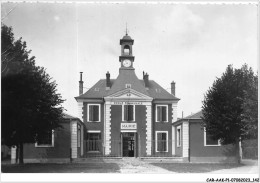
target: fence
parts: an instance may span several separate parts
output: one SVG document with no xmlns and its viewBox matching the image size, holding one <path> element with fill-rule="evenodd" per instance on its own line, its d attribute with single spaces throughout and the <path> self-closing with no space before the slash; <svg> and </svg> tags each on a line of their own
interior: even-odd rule
<svg viewBox="0 0 260 183">
<path fill-rule="evenodd" d="M 86 143 L 86 152 L 85 156 L 88 157 L 141 157 L 172 157 L 172 150 L 171 152 L 172 145 L 172 141 L 170 140 L 162 140 L 154 141 L 156 140 L 146 142 L 142 142 L 139 140 L 134 140 L 129 138 L 125 140 L 111 140 L 110 142 L 110 146 L 111 146 L 109 155 L 105 155 L 105 148 L 103 140 L 87 140 Z M 150 144 L 151 150 L 151 154 L 147 154 L 147 150 L 146 148 L 147 144 Z"/>
</svg>

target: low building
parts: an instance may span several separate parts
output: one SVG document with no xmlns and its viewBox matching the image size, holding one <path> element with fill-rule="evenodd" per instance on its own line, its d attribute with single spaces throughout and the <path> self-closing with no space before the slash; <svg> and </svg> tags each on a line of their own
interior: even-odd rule
<svg viewBox="0 0 260 183">
<path fill-rule="evenodd" d="M 61 128 L 58 128 L 47 134 L 39 138 L 38 142 L 29 144 L 24 144 L 24 163 L 50 162 L 69 162 L 73 158 L 78 158 L 83 157 L 83 143 L 84 129 L 84 125 L 80 119 L 67 114 L 63 115 L 64 120 L 60 122 Z M 11 163 L 16 163 L 18 160 L 17 155 L 17 148 L 13 147 L 11 149 Z"/>
<path fill-rule="evenodd" d="M 234 145 L 221 145 L 219 140 L 213 140 L 210 134 L 207 133 L 205 128 L 202 125 L 203 121 L 202 120 L 202 111 L 198 111 L 200 112 L 195 113 L 179 120 L 173 123 L 174 130 L 173 134 L 174 134 L 176 140 L 175 147 L 175 152 L 176 156 L 182 157 L 188 161 L 193 162 L 204 162 L 208 163 L 213 162 L 237 162 L 236 153 L 236 149 Z"/>
</svg>

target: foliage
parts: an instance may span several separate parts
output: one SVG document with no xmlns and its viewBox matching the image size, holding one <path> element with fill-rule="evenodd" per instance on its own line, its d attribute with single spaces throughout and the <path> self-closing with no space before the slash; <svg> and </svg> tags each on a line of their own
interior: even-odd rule
<svg viewBox="0 0 260 183">
<path fill-rule="evenodd" d="M 27 51 L 26 42 L 22 41 L 22 38 L 16 41 L 14 39 L 11 26 L 10 28 L 2 24 L 1 36 L 2 36 L 1 58 L 2 74 L 1 78 L 2 86 L 2 138 L 5 144 L 10 146 L 13 145 L 18 145 L 22 150 L 22 144 L 27 143 L 33 143 L 37 140 L 37 136 L 59 127 L 59 121 L 61 120 L 63 108 L 60 106 L 63 101 L 61 98 L 60 94 L 57 94 L 57 85 L 47 73 L 44 68 L 35 65 L 35 57 L 30 57 L 29 55 L 31 51 Z"/>
<path fill-rule="evenodd" d="M 236 144 L 240 140 L 248 139 L 251 136 L 257 135 L 257 77 L 252 70 L 253 69 L 248 67 L 245 63 L 241 69 L 234 69 L 230 64 L 227 68 L 225 72 L 222 76 L 214 81 L 213 85 L 207 92 L 204 98 L 202 110 L 203 116 L 203 124 L 206 128 L 207 132 L 209 132 L 215 140 L 220 139 L 222 144 Z"/>
</svg>

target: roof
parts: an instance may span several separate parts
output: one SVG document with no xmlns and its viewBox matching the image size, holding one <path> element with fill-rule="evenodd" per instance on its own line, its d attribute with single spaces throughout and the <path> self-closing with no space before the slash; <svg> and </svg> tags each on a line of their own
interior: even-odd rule
<svg viewBox="0 0 260 183">
<path fill-rule="evenodd" d="M 202 110 L 198 112 L 190 115 L 186 117 L 180 119 L 174 122 L 173 124 L 179 123 L 183 121 L 197 119 L 202 119 L 203 113 L 202 115 Z"/>
<path fill-rule="evenodd" d="M 202 119 L 200 118 L 204 115 L 202 115 L 202 110 L 194 114 L 192 114 L 182 119 Z"/>
<path fill-rule="evenodd" d="M 63 113 L 63 118 L 66 119 L 70 119 L 68 120 L 72 119 L 80 121 L 82 124 L 82 121 L 77 117 L 75 117 L 71 115 L 64 112 Z"/>
<path fill-rule="evenodd" d="M 132 40 L 132 38 L 126 34 L 122 39 L 127 40 Z"/>
<path fill-rule="evenodd" d="M 149 80 L 149 86 L 146 88 L 143 80 L 139 80 L 136 75 L 134 71 L 135 70 L 121 70 L 117 78 L 118 79 L 111 79 L 111 86 L 110 90 L 106 90 L 106 79 L 102 79 L 100 80 L 92 87 L 86 92 L 79 96 L 75 98 L 78 99 L 102 99 L 105 97 L 122 90 L 125 89 L 125 84 L 131 84 L 131 88 L 136 91 L 148 96 L 152 97 L 153 99 L 164 100 L 179 100 L 179 99 L 171 94 L 162 87 L 159 84 L 152 80 Z"/>
<path fill-rule="evenodd" d="M 117 92 L 122 90 L 126 88 L 125 84 L 131 84 L 131 89 L 136 90 L 136 91 L 148 96 L 149 96 L 148 92 L 147 92 L 145 87 L 143 83 L 140 82 L 135 73 L 134 69 L 124 70 L 126 69 L 120 69 L 119 72 L 119 74 L 117 78 L 111 88 L 109 92 L 108 91 L 108 95 L 110 95 Z"/>
<path fill-rule="evenodd" d="M 106 79 L 100 79 L 96 84 L 91 87 L 88 91 L 81 95 L 75 98 L 78 99 L 98 99 L 103 98 L 107 95 L 110 90 L 106 90 Z M 116 79 L 110 79 L 111 85 L 112 86 L 115 80 Z"/>
</svg>

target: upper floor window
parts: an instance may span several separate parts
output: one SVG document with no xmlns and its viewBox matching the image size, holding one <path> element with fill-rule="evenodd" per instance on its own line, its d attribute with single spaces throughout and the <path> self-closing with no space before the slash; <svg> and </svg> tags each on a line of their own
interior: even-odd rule
<svg viewBox="0 0 260 183">
<path fill-rule="evenodd" d="M 123 106 L 123 111 L 122 109 L 123 115 L 122 114 L 123 118 L 122 120 L 125 121 L 135 121 L 135 106 L 133 105 L 123 105 L 122 108 Z"/>
<path fill-rule="evenodd" d="M 100 109 L 100 104 L 88 104 L 88 117 L 87 121 L 92 122 L 100 122 L 101 119 L 99 118 L 101 118 L 100 115 L 101 114 Z"/>
<path fill-rule="evenodd" d="M 220 146 L 221 144 L 220 145 L 220 140 L 215 140 L 213 139 L 211 134 L 205 130 L 207 129 L 205 127 L 204 129 L 204 146 Z"/>
<path fill-rule="evenodd" d="M 168 140 L 167 142 L 168 136 L 168 131 L 156 131 L 156 152 L 168 152 Z"/>
<path fill-rule="evenodd" d="M 130 55 L 130 49 L 129 45 L 125 45 L 124 47 L 123 54 L 126 55 Z"/>
<path fill-rule="evenodd" d="M 37 141 L 35 145 L 37 147 L 54 147 L 54 130 L 50 130 L 52 131 L 46 132 L 47 133 L 37 135 Z"/>
<path fill-rule="evenodd" d="M 168 122 L 168 105 L 156 105 L 156 122 Z"/>
<path fill-rule="evenodd" d="M 131 88 L 131 84 L 125 84 L 125 88 Z"/>
</svg>

